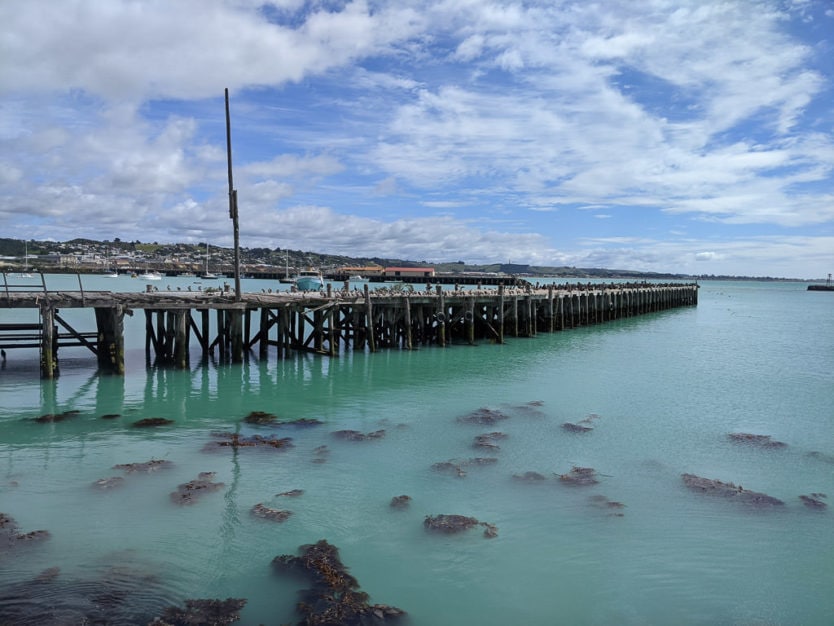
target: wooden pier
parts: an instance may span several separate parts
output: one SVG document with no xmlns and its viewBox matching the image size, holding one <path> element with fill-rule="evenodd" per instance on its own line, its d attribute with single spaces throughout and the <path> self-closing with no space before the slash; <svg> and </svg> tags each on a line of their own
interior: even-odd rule
<svg viewBox="0 0 834 626">
<path fill-rule="evenodd" d="M 697 305 L 699 287 L 695 284 L 562 284 L 536 288 L 532 286 L 443 290 L 440 286 L 428 285 L 421 291 L 408 284 L 374 289 L 352 290 L 346 282 L 344 289 L 319 292 L 244 293 L 238 300 L 232 292 L 162 292 L 129 293 L 104 291 L 0 291 L 0 309 L 39 309 L 40 324 L 0 324 L 0 348 L 39 347 L 43 379 L 58 376 L 58 349 L 67 346 L 85 346 L 97 357 L 99 372 L 124 375 L 124 316 L 141 310 L 145 317 L 145 346 L 148 363 L 188 369 L 191 346 L 198 345 L 205 360 L 217 351 L 221 360 L 237 363 L 256 351 L 259 358 L 267 358 L 272 347 L 280 359 L 299 351 L 334 357 L 344 350 L 375 351 L 388 348 L 410 349 L 431 345 L 442 347 L 455 343 L 473 344 L 482 339 L 502 344 L 506 337 L 527 337 L 657 312 L 665 309 Z M 61 317 L 60 310 L 75 308 L 94 309 L 96 329 L 79 332 Z"/>
</svg>

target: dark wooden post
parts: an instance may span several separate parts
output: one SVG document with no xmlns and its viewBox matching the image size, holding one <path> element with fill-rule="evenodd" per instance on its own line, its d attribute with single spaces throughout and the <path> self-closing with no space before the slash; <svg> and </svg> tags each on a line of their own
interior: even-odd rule
<svg viewBox="0 0 834 626">
<path fill-rule="evenodd" d="M 124 341 L 123 324 L 124 310 L 121 305 L 106 308 L 95 308 L 95 312 L 97 327 L 97 357 L 99 370 L 109 374 L 124 375 Z"/>
<path fill-rule="evenodd" d="M 145 350 L 146 362 L 148 365 L 151 361 L 151 351 L 152 339 L 154 334 L 153 327 L 153 312 L 149 309 L 145 309 L 144 313 L 145 315 Z"/>
<path fill-rule="evenodd" d="M 173 362 L 176 369 L 188 369 L 190 365 L 190 352 L 189 348 L 190 324 L 190 310 L 185 309 L 176 311 L 174 320 L 175 324 L 174 333 L 175 331 L 173 355 Z"/>
<path fill-rule="evenodd" d="M 243 313 L 243 344 L 245 348 L 249 345 L 251 334 L 251 310 L 247 308 Z"/>
<path fill-rule="evenodd" d="M 229 96 L 228 87 L 225 90 L 225 108 L 226 126 L 228 179 L 229 209 L 230 217 L 233 221 L 234 264 L 235 263 L 234 273 L 235 285 L 235 301 L 241 302 L 240 267 L 239 224 L 239 215 L 237 197 L 237 190 L 234 190 L 232 164 L 232 155 L 231 132 L 229 104 Z"/>
<path fill-rule="evenodd" d="M 403 297 L 404 310 L 405 340 L 405 348 L 409 350 L 413 350 L 412 325 L 410 302 L 409 298 L 407 295 Z"/>
<path fill-rule="evenodd" d="M 551 333 L 554 331 L 554 291 L 553 286 L 551 283 L 548 287 L 548 297 L 547 295 L 548 305 L 547 312 L 548 320 L 547 331 Z"/>
<path fill-rule="evenodd" d="M 313 345 L 316 352 L 323 352 L 324 320 L 324 314 L 319 308 L 313 312 Z"/>
<path fill-rule="evenodd" d="M 329 342 L 329 355 L 334 358 L 338 352 L 338 336 L 336 326 L 336 318 L 338 314 L 338 309 L 336 304 L 331 304 L 327 311 L 328 332 Z M 328 284 L 328 293 L 330 289 L 330 284 Z"/>
<path fill-rule="evenodd" d="M 217 325 L 217 334 L 219 349 L 219 355 L 221 360 L 223 361 L 227 358 L 228 350 L 227 342 L 228 340 L 228 328 L 226 311 L 222 309 L 217 309 L 216 313 Z"/>
<path fill-rule="evenodd" d="M 439 323 L 438 328 L 438 342 L 440 346 L 445 347 L 447 342 L 446 331 L 447 311 L 445 301 L 445 296 L 440 286 L 437 287 L 439 296 L 440 306 L 437 318 Z"/>
<path fill-rule="evenodd" d="M 229 330 L 231 346 L 231 357 L 233 363 L 242 363 L 244 356 L 244 346 L 242 322 L 243 310 L 235 309 L 227 312 L 230 321 L 229 326 Z"/>
<path fill-rule="evenodd" d="M 264 360 L 268 357 L 269 335 L 270 311 L 267 307 L 263 307 L 260 309 L 259 332 L 259 359 Z"/>
<path fill-rule="evenodd" d="M 505 287 L 503 283 L 499 285 L 499 298 L 498 323 L 499 343 L 504 344 L 505 318 Z"/>
<path fill-rule="evenodd" d="M 156 358 L 164 361 L 167 356 L 166 349 L 166 338 L 165 311 L 159 309 L 156 316 L 156 336 L 157 340 L 156 349 Z"/>
<path fill-rule="evenodd" d="M 363 316 L 360 308 L 354 303 L 352 307 L 353 346 L 354 351 L 360 350 L 364 350 L 365 346 L 365 341 L 367 333 L 363 323 Z"/>
<path fill-rule="evenodd" d="M 475 345 L 475 326 L 474 303 L 474 298 L 467 298 L 464 316 L 464 320 L 467 340 L 470 345 Z"/>
<path fill-rule="evenodd" d="M 278 349 L 278 358 L 283 359 L 289 357 L 289 351 L 290 331 L 289 333 L 291 312 L 290 307 L 284 306 L 279 311 L 279 324 L 277 341 Z"/>
<path fill-rule="evenodd" d="M 202 358 L 207 360 L 211 350 L 210 346 L 211 342 L 210 333 L 210 313 L 209 309 L 200 309 L 201 323 L 201 333 L 200 342 L 202 350 Z"/>
<path fill-rule="evenodd" d="M 370 353 L 376 352 L 376 346 L 374 322 L 373 308 L 368 285 L 364 284 L 364 292 L 366 311 L 366 317 L 367 335 Z"/>
<path fill-rule="evenodd" d="M 57 338 L 56 333 L 56 328 L 54 319 L 55 311 L 49 304 L 43 304 L 40 311 L 42 332 L 41 333 L 41 377 L 45 379 L 51 379 L 58 376 Z"/>
</svg>

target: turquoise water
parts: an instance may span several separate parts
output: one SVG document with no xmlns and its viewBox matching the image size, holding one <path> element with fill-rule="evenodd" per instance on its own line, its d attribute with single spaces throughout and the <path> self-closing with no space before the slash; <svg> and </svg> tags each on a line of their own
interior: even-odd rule
<svg viewBox="0 0 834 626">
<path fill-rule="evenodd" d="M 201 365 L 195 348 L 191 372 L 145 368 L 142 312 L 127 321 L 127 376 L 97 377 L 93 357 L 81 349 L 61 350 L 61 376 L 53 382 L 39 381 L 36 354 L 11 350 L 0 380 L 0 510 L 15 519 L 22 532 L 47 528 L 51 539 L 0 554 L 0 588 L 31 579 L 48 567 L 61 567 L 53 586 L 30 592 L 54 597 L 58 588 L 84 590 L 100 579 L 118 580 L 137 621 L 188 598 L 247 598 L 241 624 L 293 624 L 297 589 L 306 585 L 274 575 L 270 560 L 324 538 L 339 548 L 342 560 L 372 601 L 402 607 L 413 625 L 602 624 L 834 624 L 834 318 L 833 294 L 806 291 L 803 283 L 709 282 L 702 284 L 699 305 L 592 327 L 493 344 L 344 355 L 334 359 L 299 354 L 291 360 Z M 786 506 L 760 510 L 685 489 L 682 472 L 729 482 L 782 499 Z M 293 437 L 288 450 L 203 450 L 217 432 Z M 498 526 L 498 537 L 487 540 L 479 527 L 454 535 L 429 534 L 422 525 L 426 514 L 463 514 Z M 225 485 L 190 506 L 175 505 L 168 495 L 203 471 Z M 325 423 L 309 429 L 248 425 L 241 419 L 255 409 L 286 419 L 315 418 Z M 594 467 L 600 478 L 595 486 L 567 486 L 555 478 L 575 466 Z M 465 477 L 433 470 L 433 463 L 489 456 L 499 459 L 494 464 L 465 466 Z M 731 442 L 728 433 L 766 434 L 788 446 L 769 450 Z M 509 417 L 492 426 L 463 423 L 457 419 L 483 407 L 500 410 Z M 171 468 L 128 475 L 112 466 L 154 459 L 171 460 Z M 142 289 L 135 279 L 87 278 L 84 289 Z M 249 511 L 257 503 L 294 512 L 283 524 L 259 519 Z M 493 452 L 473 448 L 474 437 L 497 430 L 507 435 Z M 342 441 L 331 434 L 342 429 L 385 432 L 383 439 Z M 828 493 L 829 509 L 810 510 L 798 498 L 801 494 Z M 131 423 L 146 416 L 173 419 L 172 425 L 154 429 L 133 429 Z M 35 423 L 30 418 L 68 410 L 80 413 L 60 423 Z M 560 425 L 591 417 L 592 432 L 570 433 Z M 91 487 L 94 480 L 123 476 L 123 486 L 105 491 Z M 537 485 L 512 479 L 530 470 L 548 477 Z M 404 493 L 412 498 L 407 510 L 391 509 L 390 498 Z M 61 314 L 86 328 L 94 323 L 68 309 Z M 244 280 L 244 290 L 261 291 L 266 283 Z M 291 489 L 304 489 L 300 497 L 276 496 Z M 606 499 L 624 504 L 624 509 L 605 506 Z"/>
</svg>

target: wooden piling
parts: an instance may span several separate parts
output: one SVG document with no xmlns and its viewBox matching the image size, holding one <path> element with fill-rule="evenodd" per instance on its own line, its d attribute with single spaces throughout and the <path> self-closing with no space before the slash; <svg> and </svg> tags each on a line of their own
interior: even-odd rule
<svg viewBox="0 0 834 626">
<path fill-rule="evenodd" d="M 125 371 L 124 360 L 124 335 L 123 328 L 124 308 L 120 305 L 112 307 L 95 307 L 95 311 L 97 330 L 97 358 L 99 370 L 104 373 L 119 375 L 124 375 Z"/>
<path fill-rule="evenodd" d="M 410 302 L 408 295 L 403 296 L 404 320 L 405 340 L 405 349 L 409 350 L 413 350 L 412 333 L 412 324 Z"/>
<path fill-rule="evenodd" d="M 52 379 L 58 376 L 58 360 L 56 336 L 57 332 L 54 319 L 55 311 L 48 303 L 41 306 L 40 312 L 42 329 L 41 332 L 41 346 L 40 350 L 41 360 L 41 377 L 45 379 Z"/>
<path fill-rule="evenodd" d="M 474 303 L 474 298 L 471 297 L 466 299 L 464 318 L 464 324 L 467 340 L 470 345 L 475 345 L 475 326 Z"/>
<path fill-rule="evenodd" d="M 364 292 L 366 316 L 366 320 L 367 338 L 370 352 L 372 353 L 376 352 L 375 327 L 373 313 L 373 307 L 368 285 L 364 284 Z"/>
<path fill-rule="evenodd" d="M 181 370 L 189 369 L 190 365 L 189 335 L 190 325 L 190 310 L 179 310 L 175 312 L 174 323 L 174 345 L 172 357 L 174 367 Z"/>
</svg>

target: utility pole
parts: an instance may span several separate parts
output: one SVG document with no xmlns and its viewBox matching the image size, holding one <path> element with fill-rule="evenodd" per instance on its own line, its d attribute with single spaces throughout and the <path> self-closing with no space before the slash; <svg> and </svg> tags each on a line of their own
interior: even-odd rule
<svg viewBox="0 0 834 626">
<path fill-rule="evenodd" d="M 229 193 L 229 209 L 230 217 L 233 221 L 234 247 L 234 254 L 235 296 L 235 301 L 241 302 L 240 271 L 239 230 L 237 196 L 237 192 L 234 188 L 233 181 L 232 166 L 231 130 L 230 123 L 229 100 L 229 91 L 226 87 L 225 95 L 226 134 L 227 144 L 228 181 Z"/>
</svg>

